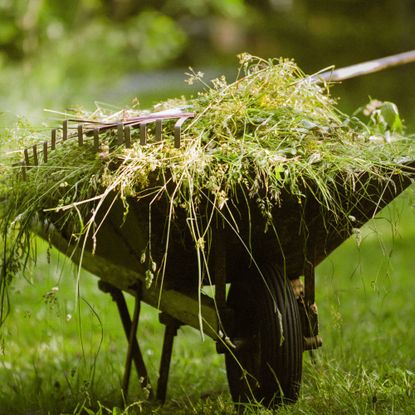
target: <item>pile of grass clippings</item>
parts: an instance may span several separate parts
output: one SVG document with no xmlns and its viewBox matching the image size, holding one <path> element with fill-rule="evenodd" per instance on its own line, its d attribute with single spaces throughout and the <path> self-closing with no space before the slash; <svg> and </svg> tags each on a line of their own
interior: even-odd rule
<svg viewBox="0 0 415 415">
<path fill-rule="evenodd" d="M 413 140 L 406 136 L 396 107 L 393 103 L 373 101 L 365 108 L 361 118 L 340 113 L 325 83 L 316 81 L 319 76 L 307 77 L 291 59 L 263 60 L 243 53 L 240 57 L 240 72 L 237 81 L 229 83 L 222 77 L 205 84 L 202 74 L 191 71 L 187 81 L 204 83 L 204 91 L 191 100 L 171 100 L 155 106 L 154 111 L 176 108 L 190 108 L 196 115 L 183 126 L 181 148 L 173 146 L 173 129 L 167 124 L 164 129 L 165 140 L 141 146 L 134 131 L 132 148 L 117 147 L 115 133 L 108 132 L 98 153 L 90 145 L 78 146 L 75 140 L 68 140 L 51 153 L 48 162 L 31 169 L 24 181 L 13 163 L 20 160 L 22 146 L 45 141 L 49 131 L 34 131 L 26 124 L 2 138 L 6 150 L 0 169 L 0 221 L 3 250 L 1 270 L 1 284 L 3 288 L 25 264 L 31 253 L 30 230 L 32 220 L 40 213 L 53 213 L 55 225 L 58 229 L 70 223 L 75 238 L 91 237 L 90 231 L 101 202 L 111 194 L 122 200 L 127 210 L 130 202 L 137 203 L 167 197 L 170 204 L 169 221 L 174 220 L 177 210 L 184 211 L 196 250 L 204 251 L 209 222 L 199 222 L 200 210 L 208 198 L 213 214 L 225 215 L 239 188 L 243 188 L 247 198 L 257 203 L 265 218 L 269 217 L 272 207 L 279 204 L 283 195 L 287 193 L 301 201 L 305 196 L 305 189 L 311 189 L 321 205 L 341 221 L 348 220 L 334 189 L 340 176 L 348 179 L 341 186 L 350 186 L 350 177 L 388 177 L 393 174 L 402 174 L 401 165 L 415 156 Z M 98 108 L 93 114 L 79 111 L 70 117 L 108 122 L 146 114 L 143 110 L 133 108 L 113 113 Z M 92 200 L 95 206 L 92 215 L 90 205 Z"/>
</svg>

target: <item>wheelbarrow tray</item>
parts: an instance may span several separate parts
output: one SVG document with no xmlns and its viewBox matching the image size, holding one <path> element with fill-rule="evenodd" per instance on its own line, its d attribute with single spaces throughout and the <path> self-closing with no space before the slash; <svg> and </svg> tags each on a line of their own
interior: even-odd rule
<svg viewBox="0 0 415 415">
<path fill-rule="evenodd" d="M 96 219 L 100 225 L 95 237 L 87 239 L 84 244 L 74 243 L 69 227 L 59 232 L 52 226 L 57 217 L 49 217 L 36 227 L 36 232 L 49 241 L 78 264 L 119 289 L 133 293 L 138 282 L 149 283 L 146 273 L 149 269 L 148 261 L 141 261 L 143 251 L 147 252 L 151 238 L 152 257 L 158 268 L 151 288 L 144 289 L 144 301 L 171 314 L 194 327 L 200 327 L 198 303 L 202 302 L 206 320 L 212 322 L 217 320 L 211 299 L 198 293 L 200 286 L 198 265 L 195 245 L 187 228 L 185 217 L 176 216 L 171 222 L 170 237 L 166 239 L 166 219 L 170 205 L 164 199 L 151 205 L 151 211 L 148 203 L 131 200 L 127 216 L 121 202 L 110 197 Z M 407 172 L 387 178 L 368 178 L 366 173 L 345 190 L 336 184 L 337 198 L 347 216 L 339 219 L 336 213 L 324 207 L 316 199 L 312 186 L 304 190 L 304 197 L 300 200 L 287 193 L 281 197 L 281 203 L 272 207 L 272 225 L 268 224 L 255 202 L 239 197 L 240 202 L 232 205 L 232 216 L 236 223 L 219 215 L 213 231 L 221 231 L 222 247 L 226 252 L 226 281 L 231 282 L 237 280 L 240 267 L 253 261 L 258 264 L 271 263 L 276 265 L 280 273 L 292 280 L 303 275 L 308 265 L 316 266 L 353 233 L 354 229 L 359 228 L 411 184 L 411 176 Z M 212 244 L 209 257 L 209 269 L 215 270 L 215 244 Z M 208 330 L 209 335 L 216 338 L 218 325 L 212 323 L 212 330 Z M 215 276 L 213 271 L 210 279 L 204 279 L 203 284 L 215 284 Z M 415 163 L 407 163 L 408 172 L 414 167 Z M 151 215 L 151 229 L 148 221 Z M 177 305 L 181 312 L 176 312 Z"/>
</svg>

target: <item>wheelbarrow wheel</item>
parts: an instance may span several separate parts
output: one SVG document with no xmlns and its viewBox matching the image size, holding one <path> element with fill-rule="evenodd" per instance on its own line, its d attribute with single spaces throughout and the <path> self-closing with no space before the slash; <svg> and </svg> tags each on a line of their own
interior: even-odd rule
<svg viewBox="0 0 415 415">
<path fill-rule="evenodd" d="M 232 399 L 238 404 L 253 402 L 259 402 L 268 407 L 275 407 L 285 403 L 294 403 L 298 398 L 302 373 L 302 354 L 303 350 L 301 324 L 298 306 L 292 290 L 290 282 L 279 274 L 274 265 L 261 266 L 261 274 L 252 267 L 245 270 L 236 281 L 231 285 L 228 297 L 228 304 L 234 311 L 233 331 L 231 335 L 236 349 L 229 348 L 225 355 L 225 359 L 228 381 Z"/>
</svg>

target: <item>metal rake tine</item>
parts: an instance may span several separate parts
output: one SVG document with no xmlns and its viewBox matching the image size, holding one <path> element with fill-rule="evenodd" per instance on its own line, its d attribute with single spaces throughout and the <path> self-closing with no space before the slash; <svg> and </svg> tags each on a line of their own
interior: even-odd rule
<svg viewBox="0 0 415 415">
<path fill-rule="evenodd" d="M 140 126 L 140 144 L 142 145 L 146 145 L 147 141 L 147 127 L 146 123 L 141 123 Z"/>
<path fill-rule="evenodd" d="M 131 148 L 131 127 L 128 125 L 127 124 L 124 128 L 124 133 L 125 147 L 127 148 Z"/>
<path fill-rule="evenodd" d="M 78 138 L 78 145 L 81 146 L 84 144 L 83 135 L 83 126 L 82 124 L 78 124 L 77 128 Z"/>
<path fill-rule="evenodd" d="M 48 159 L 48 142 L 46 141 L 44 142 L 43 143 L 43 162 L 46 163 L 47 163 Z"/>
<path fill-rule="evenodd" d="M 52 129 L 51 132 L 51 150 L 55 150 L 56 148 L 56 141 L 57 131 L 56 129 Z"/>
<path fill-rule="evenodd" d="M 27 164 L 25 165 L 29 167 L 30 163 L 29 157 L 29 153 L 27 147 L 25 150 L 24 148 L 24 163 Z"/>
<path fill-rule="evenodd" d="M 175 148 L 180 148 L 181 144 L 181 128 L 184 122 L 189 118 L 191 118 L 187 115 L 183 117 L 182 117 L 175 123 L 174 130 L 174 144 Z"/>
<path fill-rule="evenodd" d="M 65 141 L 68 137 L 68 120 L 64 120 L 62 124 L 62 140 Z"/>
<path fill-rule="evenodd" d="M 162 140 L 162 119 L 159 119 L 155 121 L 155 134 L 156 142 L 158 142 Z"/>
<path fill-rule="evenodd" d="M 32 149 L 33 153 L 33 162 L 34 166 L 37 166 L 39 164 L 38 160 L 38 156 L 37 145 L 35 145 L 37 144 L 33 145 Z"/>
</svg>

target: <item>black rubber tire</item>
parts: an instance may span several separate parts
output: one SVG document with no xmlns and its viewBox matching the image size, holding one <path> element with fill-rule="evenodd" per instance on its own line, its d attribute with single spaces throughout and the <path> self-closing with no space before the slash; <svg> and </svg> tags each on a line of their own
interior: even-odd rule
<svg viewBox="0 0 415 415">
<path fill-rule="evenodd" d="M 238 339 L 242 339 L 244 345 L 233 352 L 225 352 L 225 359 L 228 381 L 232 398 L 236 404 L 251 402 L 260 403 L 267 407 L 276 407 L 282 404 L 295 402 L 298 398 L 301 383 L 303 343 L 301 324 L 298 306 L 289 281 L 280 276 L 274 265 L 261 266 L 262 275 L 253 267 L 244 270 L 238 279 L 231 285 L 228 297 L 228 304 L 234 311 L 234 322 L 231 331 L 231 339 L 238 343 Z"/>
</svg>

